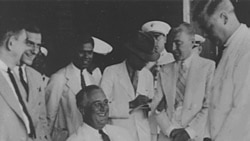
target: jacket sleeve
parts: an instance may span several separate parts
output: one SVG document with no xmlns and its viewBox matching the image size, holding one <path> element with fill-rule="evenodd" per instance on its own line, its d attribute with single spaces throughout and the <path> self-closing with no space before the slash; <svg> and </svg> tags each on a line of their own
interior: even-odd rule
<svg viewBox="0 0 250 141">
<path fill-rule="evenodd" d="M 59 74 L 55 74 L 53 75 L 52 75 L 51 79 L 50 79 L 45 91 L 46 106 L 47 114 L 48 124 L 50 132 L 51 133 L 55 123 L 55 121 L 57 114 L 59 106 L 59 103 L 62 95 L 63 89 L 65 82 L 66 81 L 64 76 Z"/>
<path fill-rule="evenodd" d="M 112 67 L 109 67 L 105 69 L 103 75 L 100 85 L 103 90 L 109 101 L 109 117 L 112 118 L 128 118 L 129 116 L 129 105 L 127 101 L 122 100 L 121 101 L 122 97 L 115 97 L 117 98 L 116 100 L 114 95 L 116 91 L 114 90 L 117 89 L 114 83 L 116 83 L 116 79 L 120 79 L 115 77 L 116 73 Z M 118 100 L 119 99 L 121 100 Z"/>
<path fill-rule="evenodd" d="M 170 120 L 170 119 L 167 112 L 167 105 L 166 103 L 166 108 L 161 113 L 157 113 L 155 112 L 156 110 L 157 105 L 158 105 L 162 98 L 164 94 L 163 89 L 163 87 L 161 81 L 161 75 L 158 75 L 157 84 L 158 84 L 157 86 L 157 90 L 156 90 L 154 99 L 153 99 L 156 104 L 155 103 L 155 107 L 154 111 L 156 122 L 158 123 L 158 127 L 159 126 L 162 133 L 167 136 L 170 136 L 171 131 L 176 128 L 179 128 L 179 126 Z"/>
<path fill-rule="evenodd" d="M 188 128 L 187 126 L 186 130 L 189 134 L 191 138 L 195 138 L 195 136 L 201 136 L 197 134 L 202 129 L 206 130 L 205 129 L 206 123 L 207 123 L 208 109 L 209 105 L 210 93 L 211 85 L 214 74 L 215 67 L 215 63 L 214 62 L 210 65 L 206 79 L 205 89 L 205 93 L 202 106 L 200 110 L 193 119 L 188 125 Z"/>
<path fill-rule="evenodd" d="M 215 138 L 215 141 L 219 141 L 223 140 L 232 141 L 238 140 L 239 141 L 246 141 L 250 140 L 250 114 L 249 110 L 250 104 L 250 70 L 249 63 L 250 55 L 247 55 L 245 59 L 241 60 L 236 69 L 234 75 L 234 83 L 233 96 L 232 94 L 233 99 L 231 105 L 230 110 L 226 117 L 218 134 Z"/>
</svg>

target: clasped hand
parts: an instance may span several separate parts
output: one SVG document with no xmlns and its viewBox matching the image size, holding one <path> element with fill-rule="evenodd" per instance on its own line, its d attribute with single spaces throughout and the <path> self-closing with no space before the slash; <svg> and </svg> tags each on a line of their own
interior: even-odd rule
<svg viewBox="0 0 250 141">
<path fill-rule="evenodd" d="M 180 129 L 175 129 L 171 132 L 170 136 L 173 140 L 174 141 L 188 141 L 190 138 L 189 134 L 187 132 L 184 128 L 178 128 Z"/>
<path fill-rule="evenodd" d="M 129 108 L 133 109 L 137 107 L 142 105 L 146 105 L 153 100 L 151 98 L 150 100 L 147 96 L 143 95 L 139 95 L 135 98 L 137 99 L 133 99 L 135 100 L 129 102 Z"/>
</svg>

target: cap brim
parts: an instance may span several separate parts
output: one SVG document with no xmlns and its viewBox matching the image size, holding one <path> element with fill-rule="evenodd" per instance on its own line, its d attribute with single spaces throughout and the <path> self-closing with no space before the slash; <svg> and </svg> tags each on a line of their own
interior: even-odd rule
<svg viewBox="0 0 250 141">
<path fill-rule="evenodd" d="M 147 54 L 136 49 L 131 47 L 130 45 L 125 46 L 133 53 L 135 54 L 141 58 L 146 61 L 157 61 L 159 59 L 160 55 L 160 53 L 156 52 L 155 52 L 151 54 Z"/>
</svg>

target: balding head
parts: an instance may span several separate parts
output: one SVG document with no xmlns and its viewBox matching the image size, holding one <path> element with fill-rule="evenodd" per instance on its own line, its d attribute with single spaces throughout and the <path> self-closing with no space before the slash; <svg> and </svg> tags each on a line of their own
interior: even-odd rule
<svg viewBox="0 0 250 141">
<path fill-rule="evenodd" d="M 99 87 L 95 85 L 91 85 L 89 86 L 88 86 L 79 92 L 76 96 L 76 101 L 77 106 L 83 117 L 84 122 L 90 126 L 96 129 L 101 129 L 107 124 L 108 120 L 109 109 L 108 105 L 108 101 L 102 89 Z"/>
<path fill-rule="evenodd" d="M 198 22 L 201 28 L 208 36 L 211 39 L 215 42 L 219 41 L 219 43 L 225 43 L 226 41 L 233 33 L 239 26 L 239 22 L 235 14 L 233 5 L 232 4 L 230 0 L 200 0 L 196 6 L 194 11 L 193 20 Z"/>
</svg>

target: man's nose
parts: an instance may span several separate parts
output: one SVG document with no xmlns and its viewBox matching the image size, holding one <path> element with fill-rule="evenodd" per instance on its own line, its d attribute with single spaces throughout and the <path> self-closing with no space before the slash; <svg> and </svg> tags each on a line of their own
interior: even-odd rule
<svg viewBox="0 0 250 141">
<path fill-rule="evenodd" d="M 33 55 L 34 54 L 38 54 L 40 50 L 40 47 L 34 47 L 32 50 Z"/>
<path fill-rule="evenodd" d="M 176 50 L 177 48 L 174 42 L 172 45 L 172 51 Z"/>
</svg>

